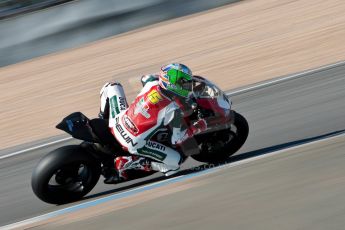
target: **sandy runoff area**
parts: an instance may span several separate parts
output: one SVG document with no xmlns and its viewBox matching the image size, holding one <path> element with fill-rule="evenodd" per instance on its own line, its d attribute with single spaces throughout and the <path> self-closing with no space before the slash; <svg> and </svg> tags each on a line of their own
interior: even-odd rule
<svg viewBox="0 0 345 230">
<path fill-rule="evenodd" d="M 339 61 L 345 59 L 345 0 L 248 0 L 197 14 L 161 23 L 99 41 L 77 48 L 6 67 L 0 69 L 0 128 L 0 149 L 60 134 L 54 127 L 63 117 L 74 111 L 81 111 L 91 118 L 97 115 L 99 104 L 99 90 L 106 81 L 115 80 L 122 82 L 130 102 L 140 88 L 139 79 L 142 74 L 157 72 L 161 65 L 171 62 L 181 62 L 190 66 L 195 74 L 206 76 L 220 85 L 222 89 L 226 90 L 287 74 Z"/>
</svg>

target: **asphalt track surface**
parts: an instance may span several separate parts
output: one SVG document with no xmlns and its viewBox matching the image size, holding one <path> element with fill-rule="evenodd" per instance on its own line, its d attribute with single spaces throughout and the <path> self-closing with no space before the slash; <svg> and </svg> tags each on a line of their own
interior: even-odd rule
<svg viewBox="0 0 345 230">
<path fill-rule="evenodd" d="M 85 230 L 100 229 L 113 229 L 119 227 L 123 229 L 254 229 L 268 230 L 272 229 L 317 229 L 321 230 L 330 229 L 337 229 L 342 230 L 345 224 L 344 214 L 345 210 L 344 203 L 345 180 L 343 166 L 345 162 L 345 135 L 341 135 L 297 147 L 251 159 L 253 161 L 240 161 L 238 165 L 230 164 L 214 172 L 213 170 L 205 175 L 187 180 L 182 183 L 176 183 L 165 186 L 165 190 L 157 188 L 149 194 L 132 196 L 131 199 L 121 199 L 111 203 L 87 208 L 77 214 L 66 214 L 59 218 L 53 218 L 45 222 L 37 222 L 30 226 L 35 226 L 35 229 L 81 229 Z M 124 204 L 128 205 L 124 207 L 120 207 Z"/>
<path fill-rule="evenodd" d="M 315 73 L 309 73 L 304 76 L 260 89 L 237 95 L 232 98 L 235 110 L 243 114 L 248 120 L 251 128 L 250 135 L 246 144 L 232 159 L 235 160 L 248 158 L 284 148 L 315 139 L 325 137 L 345 130 L 345 64 L 332 68 L 319 71 Z M 1 160 L 0 165 L 0 179 L 1 183 L 0 192 L 0 226 L 25 219 L 69 206 L 70 205 L 58 206 L 48 205 L 38 200 L 31 191 L 30 184 L 30 178 L 32 170 L 42 156 L 51 150 L 59 146 L 68 144 L 68 142 Z M 266 163 L 264 171 L 259 164 L 253 168 L 247 167 L 233 171 L 229 174 L 222 172 L 220 177 L 213 179 L 207 187 L 202 186 L 204 195 L 201 189 L 197 196 L 202 197 L 209 192 L 215 192 L 217 185 L 223 184 L 224 188 L 219 190 L 224 192 L 228 183 L 243 185 L 245 181 L 240 182 L 242 177 L 252 175 L 247 184 L 260 191 L 259 187 L 264 184 L 274 186 L 274 182 L 280 179 L 273 175 L 280 175 L 273 170 L 281 168 L 272 163 Z M 334 145 L 329 144 L 325 152 L 330 154 L 330 162 L 322 163 L 329 160 L 320 152 L 316 152 L 316 157 L 311 153 L 305 154 L 300 158 L 288 155 L 287 158 L 288 162 L 284 163 L 284 154 L 280 158 L 282 170 L 302 168 L 307 165 L 313 169 L 312 161 L 319 165 L 320 170 L 318 175 L 329 172 L 328 176 L 339 173 L 339 170 L 344 170 L 343 163 L 338 159 L 343 159 L 344 153 L 344 146 L 339 143 Z M 217 209 L 229 212 L 225 219 L 230 223 L 232 219 L 246 218 L 248 224 L 255 223 L 257 217 L 253 209 L 261 209 L 256 205 L 270 203 L 270 197 L 275 198 L 271 201 L 282 202 L 277 207 L 284 208 L 284 204 L 291 205 L 289 199 L 284 199 L 285 191 L 273 192 L 265 195 L 264 199 L 251 205 L 247 204 L 232 210 L 224 200 L 224 194 L 218 193 L 221 201 Z M 115 186 L 99 183 L 86 200 L 97 198 L 158 180 L 161 175 L 157 174 L 151 177 Z M 344 201 L 341 197 L 344 191 L 343 187 L 337 187 L 337 192 L 331 193 L 319 194 L 320 197 L 324 196 L 329 199 L 329 205 Z M 302 189 L 311 187 L 306 184 L 309 180 L 301 180 L 300 184 L 296 183 L 287 188 L 294 192 L 294 186 L 298 186 L 301 191 L 299 199 L 309 198 L 311 191 Z M 299 218 L 321 215 L 324 213 L 315 211 L 317 207 L 305 205 L 305 209 L 298 210 L 300 214 Z M 191 160 L 184 163 L 184 168 L 193 171 L 193 167 L 201 165 L 197 162 Z M 276 221 L 280 220 L 288 222 L 288 214 L 285 221 L 283 215 L 269 220 L 267 218 L 260 221 Z M 190 203 L 200 210 L 201 204 L 212 205 L 212 198 L 208 202 L 204 201 L 200 204 Z M 223 215 L 213 215 L 212 209 L 207 216 L 217 221 Z M 257 194 L 253 193 L 240 197 L 244 202 Z M 227 175 L 232 175 L 237 180 L 226 182 Z M 152 203 L 161 202 L 163 208 L 166 204 L 163 197 Z M 299 175 L 303 175 L 303 172 L 291 175 L 291 181 Z M 237 212 L 240 208 L 251 210 L 246 214 L 245 210 Z M 235 195 L 228 191 L 229 199 Z M 340 206 L 334 205 L 338 208 L 336 214 L 339 214 Z M 324 219 L 331 216 L 332 212 L 328 215 L 324 215 Z M 268 176 L 273 177 L 272 185 Z M 239 193 L 235 185 L 231 187 Z M 338 190 L 343 191 L 340 196 Z M 178 194 L 175 199 L 180 199 Z M 319 208 L 324 208 L 321 203 Z M 294 158 L 291 162 L 288 158 Z M 165 226 L 163 220 L 161 226 Z M 307 173 L 315 172 L 311 170 Z M 301 167 L 294 166 L 296 164 Z M 266 190 L 262 192 L 270 192 Z"/>
</svg>

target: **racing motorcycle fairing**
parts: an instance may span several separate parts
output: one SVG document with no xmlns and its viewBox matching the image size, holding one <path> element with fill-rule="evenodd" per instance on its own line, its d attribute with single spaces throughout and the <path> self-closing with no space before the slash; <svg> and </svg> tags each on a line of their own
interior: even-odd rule
<svg viewBox="0 0 345 230">
<path fill-rule="evenodd" d="M 208 124 L 211 125 L 222 124 L 232 122 L 231 109 L 232 102 L 227 97 L 222 90 L 219 89 L 215 84 L 208 80 L 202 77 L 198 76 L 193 76 L 193 94 L 196 99 L 196 103 L 206 116 L 210 118 Z"/>
<path fill-rule="evenodd" d="M 77 139 L 84 140 L 84 141 L 100 143 L 100 142 L 99 138 L 95 135 L 90 125 L 90 121 L 83 113 L 79 112 L 74 112 L 63 119 L 60 123 L 56 125 L 56 128 L 64 131 L 71 135 L 73 137 Z"/>
</svg>

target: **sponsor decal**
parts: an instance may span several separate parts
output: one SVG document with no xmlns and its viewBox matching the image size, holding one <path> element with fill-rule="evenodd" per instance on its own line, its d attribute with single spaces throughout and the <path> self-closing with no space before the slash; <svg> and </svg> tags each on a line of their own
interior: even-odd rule
<svg viewBox="0 0 345 230">
<path fill-rule="evenodd" d="M 120 110 L 125 110 L 127 107 L 127 103 L 125 98 L 121 97 L 118 98 L 119 100 L 119 101 L 117 100 L 117 96 L 116 95 L 111 98 L 110 97 L 109 104 L 110 102 L 110 107 L 112 118 L 115 118 L 115 114 L 116 115 L 120 113 Z"/>
<path fill-rule="evenodd" d="M 127 103 L 125 98 L 121 97 L 119 97 L 119 100 L 120 110 L 125 110 L 127 107 Z"/>
<path fill-rule="evenodd" d="M 156 90 L 152 90 L 147 96 L 147 98 L 151 104 L 156 104 L 160 101 L 164 99 L 162 97 Z"/>
<path fill-rule="evenodd" d="M 166 157 L 167 155 L 163 153 L 156 150 L 150 149 L 144 146 L 144 147 L 137 150 L 139 154 L 143 155 L 144 156 L 159 160 L 159 161 L 163 161 Z"/>
<path fill-rule="evenodd" d="M 130 138 L 128 134 L 127 134 L 123 128 L 119 123 L 119 117 L 118 117 L 114 120 L 116 120 L 116 124 L 115 127 L 116 129 L 124 140 L 125 140 L 125 142 L 132 145 L 133 147 L 137 145 L 139 143 L 134 143 L 131 137 Z"/>
<path fill-rule="evenodd" d="M 147 141 L 146 145 L 150 148 L 151 148 L 161 151 L 165 151 L 166 149 L 167 148 L 163 145 L 156 142 L 148 141 Z"/>
<path fill-rule="evenodd" d="M 146 118 L 150 118 L 150 114 L 148 113 L 149 107 L 149 106 L 145 104 L 144 98 L 142 97 L 136 105 L 134 111 L 134 115 L 136 115 L 140 113 L 141 114 Z"/>
<path fill-rule="evenodd" d="M 74 125 L 72 121 L 70 120 L 66 120 L 66 123 L 70 132 L 74 131 L 73 130 L 73 127 Z"/>
<path fill-rule="evenodd" d="M 128 130 L 132 131 L 132 133 L 136 134 L 140 131 L 138 129 L 131 119 L 126 115 L 124 115 L 123 118 L 123 122 Z"/>
<path fill-rule="evenodd" d="M 120 113 L 119 108 L 117 102 L 117 96 L 113 96 L 109 101 L 111 113 L 112 118 L 115 118 L 115 115 Z"/>
</svg>

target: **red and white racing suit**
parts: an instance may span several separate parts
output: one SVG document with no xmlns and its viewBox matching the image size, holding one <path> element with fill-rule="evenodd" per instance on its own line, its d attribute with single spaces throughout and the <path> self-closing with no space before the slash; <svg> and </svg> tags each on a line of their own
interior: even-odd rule
<svg viewBox="0 0 345 230">
<path fill-rule="evenodd" d="M 169 98 L 163 94 L 157 81 L 152 81 L 145 84 L 141 91 L 134 101 L 128 106 L 123 88 L 119 83 L 109 83 L 105 84 L 101 91 L 101 112 L 105 107 L 107 99 L 109 102 L 109 127 L 112 133 L 125 150 L 132 154 L 140 156 L 154 160 L 151 164 L 153 170 L 161 171 L 167 175 L 169 171 L 175 171 L 179 169 L 179 164 L 181 161 L 181 156 L 179 152 L 168 146 L 153 140 L 152 137 L 159 132 L 168 128 L 172 131 L 171 140 L 171 145 L 176 145 L 180 144 L 187 139 L 197 133 L 206 129 L 206 124 L 204 121 L 195 126 L 189 127 L 183 126 L 183 108 L 181 108 L 181 104 L 176 101 Z"/>
</svg>

